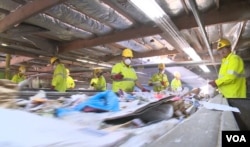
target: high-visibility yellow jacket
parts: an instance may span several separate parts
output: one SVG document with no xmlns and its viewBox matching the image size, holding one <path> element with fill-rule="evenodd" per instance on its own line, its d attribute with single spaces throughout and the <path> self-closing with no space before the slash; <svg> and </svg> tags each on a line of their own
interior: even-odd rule
<svg viewBox="0 0 250 147">
<path fill-rule="evenodd" d="M 75 87 L 75 83 L 72 77 L 71 76 L 67 76 L 67 89 L 70 89 Z"/>
<path fill-rule="evenodd" d="M 169 85 L 169 83 L 168 78 L 166 74 L 159 73 L 155 73 L 151 78 L 149 81 L 149 83 L 153 83 L 154 87 L 153 85 L 153 89 L 155 92 L 159 92 L 166 89 Z M 165 84 L 166 85 L 162 85 L 162 83 L 160 82 L 164 82 Z"/>
<path fill-rule="evenodd" d="M 91 85 L 95 85 L 96 84 L 98 79 L 95 77 L 91 79 L 90 84 Z"/>
<path fill-rule="evenodd" d="M 243 60 L 239 56 L 232 53 L 227 56 L 227 57 L 222 59 L 222 63 L 219 72 L 218 79 L 215 80 L 216 85 L 217 85 L 219 90 L 223 95 L 226 98 L 246 98 L 246 80 L 245 73 L 244 64 Z"/>
<path fill-rule="evenodd" d="M 91 83 L 91 84 L 94 83 L 93 86 L 95 90 L 99 90 L 104 91 L 106 90 L 106 81 L 104 77 L 105 76 L 101 76 L 98 78 L 92 78 L 94 79 Z"/>
<path fill-rule="evenodd" d="M 171 82 L 171 88 L 173 91 L 177 91 L 177 89 L 182 87 L 182 83 L 181 80 L 174 78 Z"/>
<path fill-rule="evenodd" d="M 27 78 L 25 76 L 20 74 L 21 73 L 18 73 L 13 76 L 11 81 L 15 83 L 20 83 L 20 82 L 25 80 Z"/>
<path fill-rule="evenodd" d="M 123 62 L 121 62 L 116 64 L 112 67 L 112 69 L 111 74 L 114 75 L 120 73 L 124 76 L 122 80 L 113 80 L 112 85 L 112 90 L 115 92 L 119 91 L 119 89 L 120 89 L 126 92 L 132 92 L 134 89 L 136 80 L 138 79 L 137 76 L 137 75 L 133 67 L 125 65 Z"/>
<path fill-rule="evenodd" d="M 60 63 L 59 65 L 58 63 L 54 71 L 52 80 L 51 85 L 55 87 L 55 91 L 56 90 L 59 92 L 65 92 L 67 88 L 67 78 L 66 69 L 64 65 Z"/>
</svg>

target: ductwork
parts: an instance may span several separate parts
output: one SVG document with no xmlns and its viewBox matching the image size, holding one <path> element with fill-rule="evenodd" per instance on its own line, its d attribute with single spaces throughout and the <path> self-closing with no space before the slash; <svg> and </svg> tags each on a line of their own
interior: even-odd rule
<svg viewBox="0 0 250 147">
<path fill-rule="evenodd" d="M 93 37 L 93 34 L 84 30 L 80 29 L 66 23 L 62 22 L 59 20 L 45 14 L 39 14 L 34 16 L 24 21 L 41 27 L 44 27 L 52 31 L 53 30 L 57 36 L 59 38 L 64 40 L 68 40 L 68 36 L 73 36 L 77 38 L 82 38 L 87 39 Z"/>
<path fill-rule="evenodd" d="M 71 24 L 81 29 L 86 30 L 90 32 L 92 32 L 98 35 L 98 36 L 106 34 L 111 32 L 112 30 L 109 26 L 102 24 L 95 20 L 87 16 L 82 13 L 67 6 L 63 4 L 62 4 L 55 6 L 45 12 L 48 14 L 56 18 L 69 24 Z M 86 8 L 81 8 L 84 9 Z"/>
<path fill-rule="evenodd" d="M 171 0 L 156 0 L 156 1 L 163 9 L 169 16 L 177 16 L 181 14 L 183 12 L 184 12 L 183 6 L 182 5 L 181 0 L 173 0 L 175 1 Z"/>
<path fill-rule="evenodd" d="M 131 21 L 130 21 L 120 14 L 118 13 L 113 9 L 109 7 L 105 4 L 104 3 L 100 3 L 100 0 L 72 0 L 65 2 L 65 3 L 81 12 L 86 14 L 90 16 L 95 16 L 95 20 L 96 19 L 109 25 L 110 26 L 114 27 L 116 29 L 125 29 L 129 28 L 133 25 Z"/>
<path fill-rule="evenodd" d="M 122 41 L 115 43 L 118 44 L 126 48 L 129 48 L 137 52 L 143 52 L 151 50 L 149 49 L 144 47 L 144 46 L 133 40 L 130 40 L 126 41 Z"/>
<path fill-rule="evenodd" d="M 153 49 L 154 50 L 158 50 L 164 48 L 164 45 L 159 41 L 155 38 L 153 37 L 155 36 L 147 36 L 149 37 L 144 37 L 140 40 L 142 40 L 142 44 L 147 44 L 151 47 L 151 51 Z"/>
<path fill-rule="evenodd" d="M 61 21 L 50 16 L 42 13 L 38 14 L 25 20 L 25 22 L 39 26 L 45 28 L 54 32 L 56 32 L 57 37 L 64 40 L 68 40 L 70 38 L 67 36 L 73 36 L 77 38 L 85 38 L 85 39 L 93 37 L 93 34 L 91 33 L 75 27 L 71 25 L 61 22 Z M 0 3 L 0 8 L 5 9 L 3 10 L 13 11 L 16 9 L 22 5 L 20 5 L 18 4 L 9 0 L 1 0 Z"/>
<path fill-rule="evenodd" d="M 126 0 L 109 0 L 113 3 L 119 8 L 125 11 L 125 13 L 130 14 L 128 15 L 132 16 L 132 18 L 141 23 L 146 24 L 152 22 L 152 20 L 151 20 L 147 17 L 145 16 L 147 15 L 142 15 L 141 11 L 137 9 L 133 6 Z"/>
</svg>

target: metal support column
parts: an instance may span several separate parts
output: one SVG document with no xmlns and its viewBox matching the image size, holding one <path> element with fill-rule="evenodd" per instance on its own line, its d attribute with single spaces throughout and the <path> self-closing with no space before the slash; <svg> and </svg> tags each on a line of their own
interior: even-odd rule
<svg viewBox="0 0 250 147">
<path fill-rule="evenodd" d="M 5 79 L 10 79 L 11 78 L 10 75 L 10 65 L 11 55 L 10 54 L 6 54 L 6 60 L 5 73 Z"/>
</svg>

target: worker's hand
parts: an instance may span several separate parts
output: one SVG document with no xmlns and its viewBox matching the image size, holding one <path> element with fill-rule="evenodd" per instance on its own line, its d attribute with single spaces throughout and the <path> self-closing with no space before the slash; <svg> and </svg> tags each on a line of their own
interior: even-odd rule
<svg viewBox="0 0 250 147">
<path fill-rule="evenodd" d="M 150 83 L 147 85 L 152 86 L 153 86 L 153 83 Z"/>
<path fill-rule="evenodd" d="M 151 91 L 145 88 L 144 88 L 140 91 L 145 92 L 149 92 Z"/>
<path fill-rule="evenodd" d="M 213 81 L 209 81 L 208 84 L 210 84 L 212 87 L 217 88 L 217 85 L 214 79 Z"/>
<path fill-rule="evenodd" d="M 161 84 L 164 86 L 166 86 L 166 82 L 162 81 L 161 80 Z"/>
<path fill-rule="evenodd" d="M 55 86 L 51 85 L 51 90 L 55 90 Z"/>
<path fill-rule="evenodd" d="M 119 80 L 123 79 L 124 76 L 120 73 L 119 73 L 115 75 L 113 75 L 113 77 L 115 80 Z"/>
</svg>

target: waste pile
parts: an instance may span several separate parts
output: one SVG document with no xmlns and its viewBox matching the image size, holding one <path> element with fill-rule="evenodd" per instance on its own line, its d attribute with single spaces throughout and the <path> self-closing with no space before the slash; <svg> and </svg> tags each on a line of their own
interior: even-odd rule
<svg viewBox="0 0 250 147">
<path fill-rule="evenodd" d="M 30 143 L 33 145 L 41 146 L 45 145 L 62 146 L 83 146 L 87 145 L 92 146 L 144 146 L 152 142 L 166 133 L 174 127 L 182 122 L 196 112 L 200 108 L 204 106 L 209 107 L 209 97 L 201 93 L 201 89 L 197 88 L 190 91 L 184 88 L 182 91 L 174 92 L 166 90 L 159 92 L 139 92 L 127 93 L 121 90 L 117 93 L 107 90 L 91 96 L 83 94 L 79 94 L 68 97 L 59 97 L 56 99 L 48 99 L 45 91 L 39 91 L 36 95 L 32 96 L 27 99 L 17 99 L 18 90 L 18 86 L 8 81 L 0 81 L 0 92 L 3 93 L 0 97 L 0 113 L 11 113 L 16 114 L 4 119 L 11 121 L 24 116 L 26 120 L 30 116 L 30 121 L 34 120 L 33 124 L 37 123 L 38 130 L 47 128 L 34 121 L 36 116 L 44 125 L 50 122 L 54 125 L 46 125 L 48 130 L 52 127 L 55 131 L 51 134 L 61 136 L 58 138 L 52 138 L 47 142 L 50 131 L 37 132 L 29 130 L 34 134 L 24 134 L 23 140 L 19 142 L 12 138 L 7 141 L 17 143 L 26 142 L 30 140 L 30 136 L 35 137 L 40 137 L 40 141 Z M 71 128 L 72 134 L 81 134 L 82 140 L 78 137 L 74 139 L 62 135 L 67 133 L 70 129 L 60 130 L 61 135 L 54 132 L 62 127 L 56 127 L 56 123 L 60 124 L 63 123 Z M 0 137 L 0 146 L 5 141 Z M 1 109 L 2 108 L 8 108 L 13 110 Z M 8 131 L 6 123 L 5 130 Z"/>
</svg>

